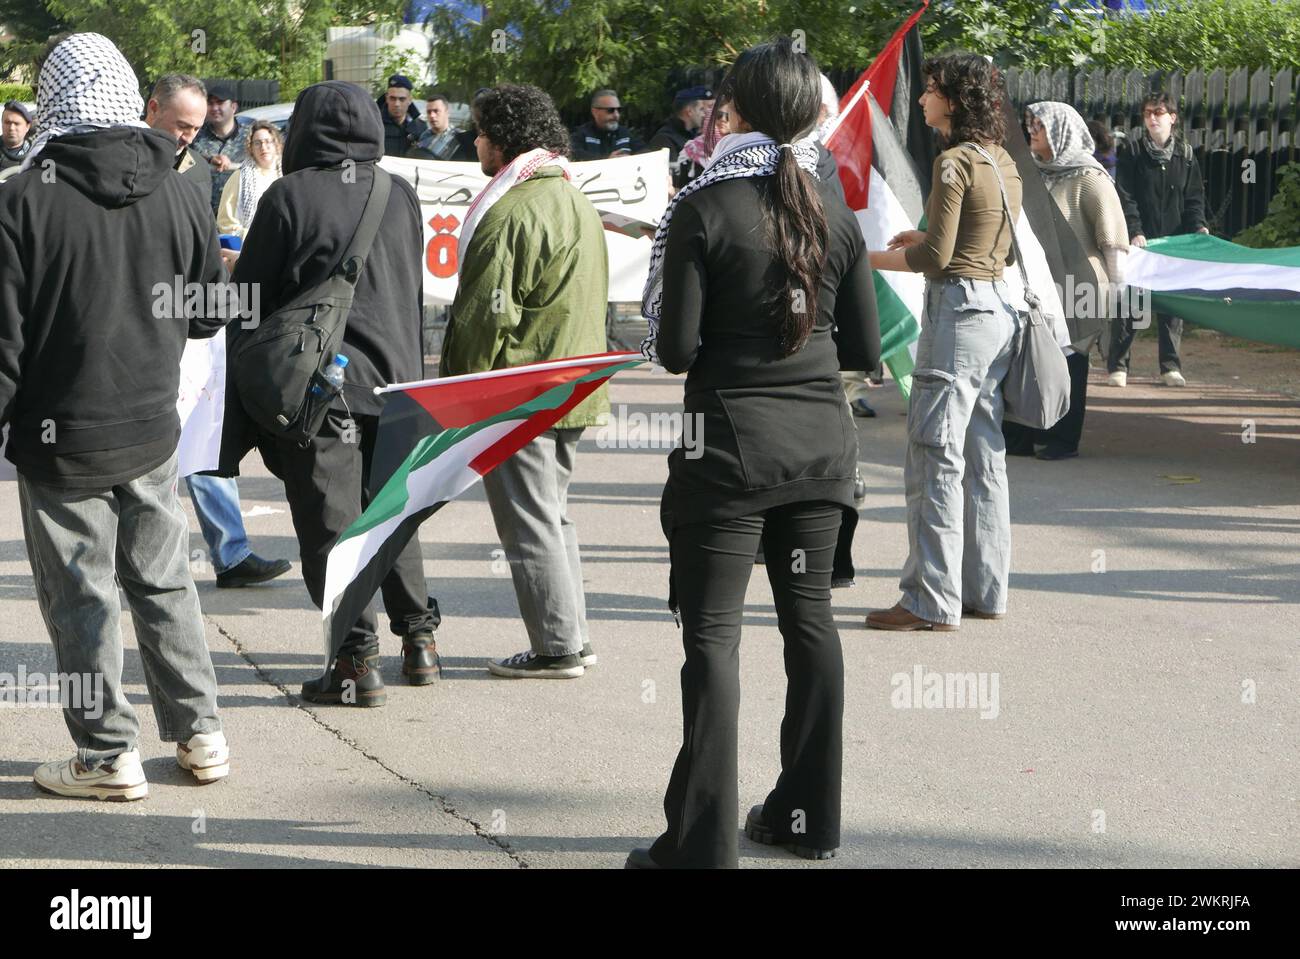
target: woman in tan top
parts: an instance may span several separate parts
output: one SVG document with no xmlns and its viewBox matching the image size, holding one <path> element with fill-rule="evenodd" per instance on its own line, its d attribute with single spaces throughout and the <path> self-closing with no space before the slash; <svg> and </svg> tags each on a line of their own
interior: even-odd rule
<svg viewBox="0 0 1300 959">
<path fill-rule="evenodd" d="M 1012 223 L 1019 214 L 1022 184 L 1013 160 L 1003 148 L 1002 82 L 998 69 L 977 54 L 953 54 L 931 59 L 922 66 L 928 84 L 920 100 L 926 123 L 938 131 L 948 148 L 935 160 L 926 231 L 908 230 L 891 239 L 888 250 L 869 254 L 874 269 L 922 271 L 927 277 L 924 315 L 917 351 L 908 417 L 908 446 L 904 471 L 910 552 L 901 577 L 902 599 L 893 608 L 868 615 L 868 627 L 892 630 L 956 630 L 963 614 L 992 620 L 1005 614 L 1010 553 L 1010 523 L 1002 421 L 1001 381 L 1008 371 L 1019 321 L 1001 274 L 1011 259 Z M 1010 204 L 1011 223 L 1004 209 L 999 172 Z"/>
<path fill-rule="evenodd" d="M 1066 352 L 1071 382 L 1071 398 L 1069 412 L 1049 430 L 1036 430 L 1009 422 L 1003 426 L 1009 455 L 1034 455 L 1035 444 L 1045 447 L 1036 453 L 1040 460 L 1058 460 L 1076 457 L 1083 428 L 1090 349 L 1098 340 L 1108 320 L 1117 314 L 1117 299 L 1123 289 L 1123 263 L 1129 247 L 1126 222 L 1116 187 L 1095 153 L 1096 146 L 1085 121 L 1072 106 L 1047 100 L 1027 107 L 1030 146 L 1044 184 L 1083 249 L 1090 267 L 1085 276 L 1076 276 L 1062 293 L 1073 342 Z"/>
</svg>

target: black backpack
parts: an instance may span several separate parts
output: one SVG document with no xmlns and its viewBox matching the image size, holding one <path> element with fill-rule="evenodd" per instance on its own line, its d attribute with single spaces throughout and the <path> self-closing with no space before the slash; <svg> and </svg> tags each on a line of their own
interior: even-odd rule
<svg viewBox="0 0 1300 959">
<path fill-rule="evenodd" d="M 246 412 L 260 427 L 275 436 L 305 447 L 320 429 L 330 405 L 342 390 L 324 378 L 323 372 L 339 350 L 358 279 L 379 228 L 391 190 L 390 174 L 376 166 L 371 191 L 355 233 L 339 264 L 324 281 L 304 290 L 258 323 L 257 327 L 231 338 L 228 361 L 238 397 Z"/>
</svg>

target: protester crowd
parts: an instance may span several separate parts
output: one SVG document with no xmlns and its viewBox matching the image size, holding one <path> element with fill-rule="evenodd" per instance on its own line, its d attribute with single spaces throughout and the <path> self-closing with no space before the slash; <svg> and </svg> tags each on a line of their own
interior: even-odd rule
<svg viewBox="0 0 1300 959">
<path fill-rule="evenodd" d="M 668 148 L 675 193 L 654 238 L 644 304 L 647 355 L 685 378 L 684 415 L 701 418 L 708 441 L 698 459 L 671 453 L 660 517 L 670 548 L 670 604 L 682 624 L 684 738 L 664 798 L 667 829 L 651 847 L 631 853 L 629 867 L 736 865 L 738 654 L 746 584 L 762 553 L 786 650 L 789 690 L 781 733 L 781 777 L 744 823 L 748 836 L 821 860 L 839 846 L 843 663 L 829 592 L 843 581 L 861 494 L 854 415 L 870 415 L 864 391 L 882 356 L 872 270 L 924 273 L 927 297 L 909 404 L 905 489 L 909 551 L 897 604 L 867 617 L 873 629 L 956 630 L 963 619 L 1006 616 L 1011 530 L 1005 455 L 1043 450 L 1045 460 L 1076 455 L 1082 434 L 1089 350 L 1104 342 L 1113 384 L 1123 386 L 1132 328 L 1099 311 L 1070 345 L 1071 413 L 1044 432 L 1004 423 L 1001 387 L 1024 326 L 1004 280 L 1025 184 L 1005 145 L 1000 71 L 981 56 L 952 54 L 926 61 L 922 112 L 945 147 L 933 166 L 925 226 L 869 251 L 823 140 L 837 118 L 836 93 L 810 57 L 782 38 L 742 52 L 719 89 L 682 89 L 662 127 L 645 144 L 624 125 L 617 91 L 595 91 L 588 123 L 566 131 L 548 94 L 528 84 L 484 88 L 472 99 L 473 130 L 453 127 L 447 95 L 431 94 L 421 117 L 410 80 L 395 74 L 378 102 L 358 86 L 329 80 L 301 92 L 286 137 L 273 124 L 240 119 L 233 89 L 177 74 L 159 78 L 144 103 L 132 68 L 106 37 L 75 33 L 53 45 L 40 69 L 36 118 L 21 104 L 5 104 L 0 165 L 18 168 L 0 187 L 0 423 L 6 424 L 37 595 L 62 670 L 104 675 L 103 715 L 64 708 L 77 755 L 37 769 L 39 787 L 66 796 L 135 800 L 147 794 L 134 709 L 123 689 L 118 583 L 128 598 L 160 735 L 202 783 L 225 777 L 230 763 L 190 560 L 187 519 L 177 500 L 178 368 L 186 340 L 225 333 L 230 356 L 255 346 L 257 333 L 203 311 L 159 317 L 153 291 L 158 281 L 256 285 L 263 315 L 313 308 L 305 332 L 342 282 L 350 298 L 335 364 L 347 376 L 301 443 L 287 442 L 257 414 L 269 386 L 230 374 L 219 469 L 185 477 L 220 587 L 246 587 L 285 574 L 290 563 L 257 556 L 246 538 L 235 477 L 252 451 L 284 485 L 309 597 L 321 606 L 328 551 L 374 496 L 380 385 L 421 380 L 422 220 L 414 189 L 377 165 L 384 155 L 474 161 L 491 180 L 469 207 L 460 237 L 459 280 L 438 373 L 467 374 L 604 351 L 608 269 L 600 215 L 571 183 L 569 162 Z M 598 661 L 588 632 L 578 535 L 567 508 L 580 435 L 610 408 L 603 388 L 483 479 L 530 648 L 487 665 L 508 678 L 576 679 Z M 1108 159 L 1107 143 L 1066 103 L 1032 104 L 1024 129 L 1046 188 L 1084 249 L 1098 285 L 1121 285 L 1125 252 L 1153 237 L 1205 228 L 1198 173 L 1164 94 L 1148 100 L 1145 136 Z M 418 538 L 395 556 L 381 592 L 408 683 L 427 686 L 439 678 L 439 605 L 428 592 Z M 372 606 L 359 616 L 326 674 L 302 688 L 309 702 L 376 707 L 384 702 L 378 619 Z M 1178 319 L 1161 318 L 1161 368 L 1178 385 Z"/>
</svg>

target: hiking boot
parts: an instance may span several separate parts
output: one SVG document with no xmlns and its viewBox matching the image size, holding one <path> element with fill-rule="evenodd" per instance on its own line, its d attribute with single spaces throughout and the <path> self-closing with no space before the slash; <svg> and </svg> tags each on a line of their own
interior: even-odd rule
<svg viewBox="0 0 1300 959">
<path fill-rule="evenodd" d="M 402 646 L 403 660 L 401 673 L 406 679 L 409 685 L 418 686 L 430 684 L 440 679 L 440 658 L 436 647 L 435 634 L 432 630 L 413 633 L 404 637 Z"/>
<path fill-rule="evenodd" d="M 538 655 L 529 650 L 501 660 L 488 660 L 488 670 L 495 675 L 510 678 L 557 679 L 569 679 L 581 677 L 585 671 L 581 653 L 575 653 L 562 656 L 550 656 Z"/>
<path fill-rule="evenodd" d="M 216 584 L 218 588 L 240 588 L 265 582 L 284 574 L 290 570 L 292 564 L 287 560 L 266 560 L 251 554 L 240 563 L 216 576 Z"/>
<path fill-rule="evenodd" d="M 888 610 L 878 610 L 871 613 L 866 617 L 866 625 L 870 628 L 895 631 L 913 631 L 920 630 L 943 631 L 957 631 L 959 626 L 951 624 L 946 624 L 929 621 L 919 618 L 898 604 L 897 604 Z"/>
<path fill-rule="evenodd" d="M 1107 386 L 1118 387 L 1125 387 L 1127 382 L 1127 373 L 1124 371 L 1117 371 L 1109 374 L 1107 382 Z"/>
<path fill-rule="evenodd" d="M 196 734 L 185 743 L 177 743 L 176 759 L 180 767 L 191 772 L 200 784 L 206 784 L 228 776 L 229 770 L 229 759 L 230 751 L 223 732 L 219 731 L 211 733 Z"/>
<path fill-rule="evenodd" d="M 803 858 L 813 860 L 828 860 L 836 856 L 837 848 L 825 849 L 797 843 L 792 841 L 779 839 L 771 828 L 767 826 L 763 818 L 763 805 L 753 806 L 747 816 L 745 826 L 745 835 L 753 841 L 765 845 L 778 845 Z"/>
<path fill-rule="evenodd" d="M 303 683 L 301 695 L 305 701 L 318 704 L 333 704 L 366 707 L 381 707 L 386 701 L 386 691 L 379 667 L 378 646 L 362 650 L 344 651 L 335 659 L 328 677 L 323 680 L 319 678 Z"/>
<path fill-rule="evenodd" d="M 1182 374 L 1176 370 L 1171 370 L 1166 372 L 1162 373 L 1161 378 L 1164 385 L 1170 387 L 1186 387 L 1186 381 Z"/>
<path fill-rule="evenodd" d="M 36 770 L 33 777 L 34 784 L 45 792 L 73 798 L 98 799 L 113 801 L 128 801 L 147 798 L 148 788 L 137 748 L 118 755 L 95 770 L 85 769 L 76 758 L 42 764 Z"/>
</svg>

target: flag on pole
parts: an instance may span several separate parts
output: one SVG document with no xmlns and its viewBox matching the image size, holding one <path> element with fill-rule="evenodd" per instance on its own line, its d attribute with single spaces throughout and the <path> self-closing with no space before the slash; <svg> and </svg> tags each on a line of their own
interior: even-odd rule
<svg viewBox="0 0 1300 959">
<path fill-rule="evenodd" d="M 896 233 L 917 227 L 924 216 L 922 182 L 886 113 L 885 104 L 893 108 L 896 92 L 905 91 L 911 82 L 900 74 L 905 46 L 919 55 L 919 33 L 909 46 L 907 42 L 929 0 L 904 23 L 842 99 L 839 117 L 825 137 L 824 145 L 835 157 L 848 206 L 855 211 L 868 250 L 883 250 Z M 898 271 L 873 271 L 881 335 L 881 357 L 905 396 L 909 395 L 924 298 L 924 278 L 918 274 Z"/>
<path fill-rule="evenodd" d="M 1261 249 L 1249 248 L 1205 234 L 1188 234 L 1151 240 L 1145 249 L 1132 248 L 1126 261 L 1125 282 L 1131 287 L 1151 290 L 1152 308 L 1240 338 L 1300 349 L 1300 247 Z"/>
<path fill-rule="evenodd" d="M 644 363 L 640 352 L 618 352 L 531 364 L 515 368 L 393 385 L 375 391 L 388 395 L 378 428 L 372 473 L 382 485 L 360 517 L 342 533 L 328 555 L 322 610 L 328 669 L 349 630 L 422 522 L 566 415 L 616 373 Z"/>
</svg>

